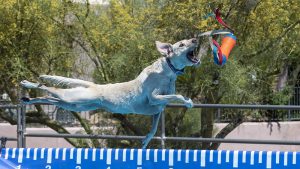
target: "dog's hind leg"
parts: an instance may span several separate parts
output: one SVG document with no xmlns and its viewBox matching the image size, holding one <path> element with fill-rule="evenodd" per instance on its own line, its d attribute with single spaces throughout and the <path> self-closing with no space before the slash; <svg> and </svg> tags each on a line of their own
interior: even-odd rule
<svg viewBox="0 0 300 169">
<path fill-rule="evenodd" d="M 147 135 L 143 141 L 142 144 L 142 148 L 145 149 L 150 141 L 154 136 L 157 130 L 157 128 L 161 114 L 162 113 L 158 113 L 154 115 L 153 114 L 152 126 L 151 130 Z"/>
<path fill-rule="evenodd" d="M 21 98 L 21 101 L 25 104 L 50 104 L 63 108 L 67 110 L 74 111 L 78 111 L 78 110 L 80 107 L 74 104 L 71 104 L 63 101 L 57 98 L 47 96 L 47 97 L 28 98 L 26 97 Z"/>
<path fill-rule="evenodd" d="M 53 87 L 48 87 L 42 84 L 29 82 L 25 80 L 21 82 L 21 85 L 24 87 L 32 89 L 37 89 L 48 92 L 50 95 L 61 100 L 62 101 L 67 102 L 73 104 L 87 104 L 95 101 L 97 98 L 98 97 L 96 89 L 93 87 L 77 87 L 64 89 Z"/>
<path fill-rule="evenodd" d="M 33 104 L 37 103 L 42 104 L 55 104 L 53 105 L 61 104 L 61 102 L 60 104 L 61 100 L 57 98 L 46 96 L 48 97 L 42 97 L 32 98 L 22 97 L 21 100 L 24 104 Z"/>
<path fill-rule="evenodd" d="M 36 89 L 41 87 L 43 85 L 39 83 L 28 82 L 30 81 L 24 80 L 20 82 L 21 86 L 22 86 L 29 89 Z"/>
<path fill-rule="evenodd" d="M 63 89 L 59 89 L 52 87 L 48 87 L 40 83 L 36 83 L 30 82 L 26 80 L 22 80 L 24 81 L 21 81 L 20 85 L 21 83 L 21 87 L 22 86 L 29 89 L 39 89 L 45 91 L 49 93 L 53 96 L 59 98 L 63 97 L 62 96 L 61 92 L 62 93 L 63 92 L 59 91 Z"/>
</svg>

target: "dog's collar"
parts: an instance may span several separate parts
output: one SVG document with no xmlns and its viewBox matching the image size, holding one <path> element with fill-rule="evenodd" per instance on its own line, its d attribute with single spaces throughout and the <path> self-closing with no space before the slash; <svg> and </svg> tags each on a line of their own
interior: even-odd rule
<svg viewBox="0 0 300 169">
<path fill-rule="evenodd" d="M 166 58 L 167 63 L 170 68 L 177 76 L 180 75 L 184 74 L 184 68 L 180 70 L 175 68 L 174 65 L 173 66 L 169 58 Z"/>
</svg>

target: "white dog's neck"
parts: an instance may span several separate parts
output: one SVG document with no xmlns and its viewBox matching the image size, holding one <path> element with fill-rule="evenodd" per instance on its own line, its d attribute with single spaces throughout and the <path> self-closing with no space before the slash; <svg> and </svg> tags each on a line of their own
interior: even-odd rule
<svg viewBox="0 0 300 169">
<path fill-rule="evenodd" d="M 179 67 L 174 65 L 174 60 L 173 62 L 170 58 L 166 57 L 166 61 L 171 70 L 177 75 L 180 75 L 184 74 L 184 67 L 180 69 L 176 68 Z"/>
<path fill-rule="evenodd" d="M 180 70 L 185 68 L 186 66 L 186 65 L 182 59 L 178 59 L 178 56 L 177 58 L 173 56 L 172 57 L 168 57 L 171 62 L 171 63 L 176 69 Z"/>
</svg>

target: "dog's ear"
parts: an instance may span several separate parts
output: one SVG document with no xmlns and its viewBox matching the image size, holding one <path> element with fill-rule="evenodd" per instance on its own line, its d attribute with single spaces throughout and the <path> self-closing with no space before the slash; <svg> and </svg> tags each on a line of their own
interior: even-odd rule
<svg viewBox="0 0 300 169">
<path fill-rule="evenodd" d="M 157 50 L 163 55 L 165 56 L 169 56 L 173 53 L 173 49 L 171 44 L 169 43 L 163 43 L 158 41 L 154 42 L 156 43 Z"/>
</svg>

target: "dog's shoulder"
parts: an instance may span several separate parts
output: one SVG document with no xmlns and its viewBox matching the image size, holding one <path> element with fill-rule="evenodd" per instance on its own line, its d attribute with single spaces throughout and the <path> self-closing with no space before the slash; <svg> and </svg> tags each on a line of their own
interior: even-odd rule
<svg viewBox="0 0 300 169">
<path fill-rule="evenodd" d="M 153 79 L 161 79 L 159 80 L 173 79 L 174 73 L 170 71 L 168 67 L 167 66 L 166 59 L 164 58 L 159 58 L 152 64 L 147 67 L 142 71 L 138 77 L 139 80 L 142 81 Z M 154 81 L 153 83 L 155 83 Z M 176 76 L 175 77 L 176 79 Z"/>
<path fill-rule="evenodd" d="M 165 58 L 160 58 L 158 59 L 153 63 L 145 68 L 141 73 L 142 74 L 146 74 L 147 76 L 155 74 L 163 74 L 166 70 L 166 63 Z"/>
<path fill-rule="evenodd" d="M 159 58 L 159 59 L 155 61 L 152 65 L 148 66 L 148 72 L 151 73 L 161 73 L 164 69 L 164 60 L 166 59 L 162 58 Z"/>
</svg>

